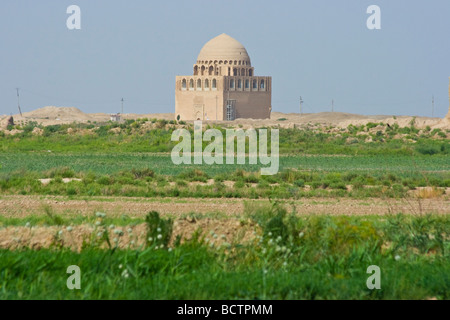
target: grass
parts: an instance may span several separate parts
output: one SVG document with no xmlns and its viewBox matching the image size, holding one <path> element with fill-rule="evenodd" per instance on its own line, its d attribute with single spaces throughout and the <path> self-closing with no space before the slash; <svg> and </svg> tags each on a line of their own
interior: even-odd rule
<svg viewBox="0 0 450 320">
<path fill-rule="evenodd" d="M 183 202 L 183 197 L 271 199 L 271 206 L 258 201 L 246 204 L 244 214 L 238 218 L 245 226 L 254 228 L 254 238 L 244 242 L 238 237 L 229 243 L 212 244 L 200 229 L 185 239 L 172 237 L 174 215 L 166 215 L 162 219 L 156 211 L 144 218 L 117 214 L 111 217 L 99 215 L 78 216 L 71 213 L 55 213 L 49 205 L 20 218 L 0 214 L 0 229 L 21 226 L 67 230 L 69 226 L 88 225 L 105 231 L 89 236 L 79 252 L 70 251 L 56 234 L 50 249 L 32 250 L 0 250 L 0 299 L 407 299 L 450 299 L 450 216 L 444 215 L 328 216 L 295 216 L 281 205 L 282 201 L 312 197 L 324 198 L 316 204 L 330 204 L 342 197 L 359 198 L 409 198 L 409 191 L 423 186 L 416 194 L 419 199 L 448 199 L 442 189 L 450 186 L 450 172 L 448 131 L 415 128 L 415 122 L 404 128 L 376 123 L 339 129 L 332 127 L 322 128 L 280 129 L 280 172 L 273 176 L 260 176 L 259 165 L 174 166 L 169 154 L 174 144 L 169 140 L 176 123 L 143 119 L 119 124 L 74 124 L 43 127 L 33 122 L 15 128 L 24 131 L 11 137 L 0 132 L 0 195 L 37 195 L 43 198 L 54 195 L 75 199 L 114 201 L 115 197 L 128 197 L 129 201 Z M 147 225 L 146 239 L 140 248 L 119 249 L 109 237 L 108 225 L 125 226 Z M 71 264 L 81 267 L 82 289 L 73 291 L 66 289 L 67 269 Z M 382 271 L 381 290 L 367 290 L 367 268 L 377 264 Z M 223 211 L 204 214 L 192 212 L 177 218 L 224 219 L 227 215 Z M 32 136 L 35 126 L 43 128 L 43 136 Z M 45 186 L 37 179 L 53 179 Z M 65 178 L 82 180 L 64 183 Z M 211 178 L 214 184 L 205 184 Z M 114 134 L 111 129 L 121 130 Z"/>
<path fill-rule="evenodd" d="M 143 169 L 149 168 L 158 174 L 169 175 L 177 175 L 193 169 L 201 170 L 210 175 L 226 174 L 232 173 L 238 169 L 248 172 L 258 172 L 261 166 L 257 165 L 173 165 L 170 155 L 161 154 L 129 153 L 105 154 L 91 153 L 73 154 L 25 153 L 0 153 L 0 172 L 13 172 L 19 170 L 42 172 L 61 167 L 69 167 L 76 172 L 91 172 L 101 174 L 113 174 L 130 168 Z M 353 171 L 364 173 L 373 173 L 394 172 L 403 176 L 415 176 L 419 170 L 428 173 L 435 173 L 436 176 L 450 170 L 450 165 L 447 156 L 414 156 L 416 157 L 398 155 L 388 156 L 384 155 L 372 156 L 362 156 L 344 157 L 320 155 L 313 156 L 304 155 L 282 156 L 280 160 L 280 171 L 291 168 L 298 168 L 302 170 Z"/>
<path fill-rule="evenodd" d="M 299 217 L 292 216 L 281 206 L 275 204 L 271 206 L 246 207 L 246 216 L 255 221 L 262 230 L 252 243 L 235 243 L 212 247 L 199 232 L 181 242 L 176 242 L 169 248 L 155 250 L 155 244 L 136 250 L 101 249 L 90 246 L 78 253 L 66 249 L 20 250 L 14 251 L 0 250 L 0 299 L 425 299 L 429 298 L 450 299 L 450 276 L 449 241 L 450 219 L 446 216 L 425 215 L 421 216 L 355 217 L 327 216 Z M 81 290 L 68 290 L 66 286 L 67 268 L 70 264 L 81 267 Z M 367 290 L 366 281 L 369 276 L 366 271 L 370 265 L 378 265 L 381 269 L 381 290 Z M 150 229 L 165 225 L 154 215 L 147 220 Z"/>
</svg>

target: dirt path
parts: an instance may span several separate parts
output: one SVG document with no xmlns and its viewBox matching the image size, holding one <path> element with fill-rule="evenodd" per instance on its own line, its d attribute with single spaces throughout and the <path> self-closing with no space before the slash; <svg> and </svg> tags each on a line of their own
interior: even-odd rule
<svg viewBox="0 0 450 320">
<path fill-rule="evenodd" d="M 45 215 L 45 208 L 63 217 L 92 216 L 98 211 L 106 213 L 108 217 L 119 217 L 125 214 L 131 217 L 144 217 L 150 210 L 156 210 L 163 216 L 170 216 L 174 218 L 173 240 L 179 235 L 182 239 L 189 239 L 196 230 L 202 230 L 210 245 L 218 246 L 254 241 L 260 231 L 257 225 L 252 221 L 243 217 L 246 202 L 268 203 L 268 200 L 228 199 L 158 198 L 154 199 L 132 198 L 110 198 L 94 197 L 87 200 L 53 196 L 1 196 L 0 201 L 0 216 L 8 218 L 26 218 L 31 215 Z M 99 240 L 99 234 L 109 230 L 111 243 L 121 248 L 138 248 L 146 242 L 146 227 L 144 223 L 111 228 L 103 224 L 98 226 L 92 222 L 69 226 L 12 226 L 0 227 L 0 248 L 9 249 L 31 248 L 36 249 L 61 246 L 79 250 L 87 243 L 95 245 Z M 450 201 L 443 198 L 428 199 L 419 201 L 415 200 L 347 199 L 315 198 L 298 201 L 286 201 L 285 204 L 290 207 L 294 206 L 297 214 L 374 215 L 381 215 L 391 213 L 403 213 L 407 214 L 428 213 L 450 214 Z M 122 234 L 118 237 L 113 229 L 119 229 Z M 102 242 L 101 246 L 106 248 L 106 243 Z"/>
<path fill-rule="evenodd" d="M 189 214 L 215 214 L 222 217 L 240 217 L 244 211 L 244 202 L 268 203 L 268 200 L 230 199 L 167 198 L 154 198 L 150 199 L 140 198 L 107 198 L 95 197 L 87 199 L 69 199 L 65 197 L 51 196 L 16 196 L 0 196 L 0 215 L 7 217 L 25 217 L 32 214 L 36 215 L 45 214 L 44 207 L 50 207 L 56 214 L 73 215 L 91 215 L 98 211 L 120 216 L 124 214 L 134 217 L 139 216 L 143 217 L 150 211 L 154 210 L 163 215 L 170 215 L 176 217 L 183 217 Z M 291 208 L 294 204 L 297 214 L 323 214 L 346 215 L 368 215 L 375 214 L 380 215 L 394 213 L 414 214 L 425 213 L 450 214 L 450 200 L 442 198 L 416 200 L 418 199 L 383 199 L 312 198 L 293 201 L 280 201 Z"/>
</svg>

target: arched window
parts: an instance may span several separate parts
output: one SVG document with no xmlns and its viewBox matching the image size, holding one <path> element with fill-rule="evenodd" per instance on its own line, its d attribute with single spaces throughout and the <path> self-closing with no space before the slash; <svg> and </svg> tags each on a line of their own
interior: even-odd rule
<svg viewBox="0 0 450 320">
<path fill-rule="evenodd" d="M 238 81 L 238 89 L 242 89 L 242 81 L 240 78 Z"/>
<path fill-rule="evenodd" d="M 251 69 L 249 69 L 249 76 L 252 77 L 253 75 L 253 70 Z"/>
<path fill-rule="evenodd" d="M 201 68 L 201 75 L 203 76 L 205 72 L 205 68 L 204 64 Z"/>
<path fill-rule="evenodd" d="M 208 71 L 209 75 L 213 75 L 214 67 L 212 66 L 209 67 L 209 73 Z"/>
<path fill-rule="evenodd" d="M 250 87 L 250 82 L 247 78 L 245 81 L 245 89 L 249 89 Z"/>
<path fill-rule="evenodd" d="M 187 86 L 187 82 L 186 79 L 183 79 L 182 82 L 182 89 L 185 90 L 186 90 Z"/>
<path fill-rule="evenodd" d="M 230 81 L 230 88 L 233 89 L 235 88 L 235 81 L 236 80 L 232 79 Z"/>
<path fill-rule="evenodd" d="M 234 65 L 237 65 L 237 61 L 234 61 Z"/>
<path fill-rule="evenodd" d="M 205 79 L 205 83 L 204 84 L 205 90 L 209 90 L 209 80 L 207 79 Z"/>
<path fill-rule="evenodd" d="M 260 88 L 263 89 L 265 89 L 265 81 L 263 80 L 261 80 L 260 84 Z"/>
<path fill-rule="evenodd" d="M 189 84 L 189 89 L 192 90 L 194 89 L 194 80 L 192 79 L 190 79 Z"/>
<path fill-rule="evenodd" d="M 195 76 L 198 75 L 198 66 L 195 66 L 194 69 L 194 74 Z"/>
<path fill-rule="evenodd" d="M 237 76 L 237 70 L 235 67 L 233 70 L 233 76 Z"/>
<path fill-rule="evenodd" d="M 246 71 L 243 67 L 241 70 L 241 74 L 242 76 L 246 76 Z"/>
<path fill-rule="evenodd" d="M 258 88 L 258 84 L 256 79 L 254 79 L 253 82 L 253 89 L 257 89 Z"/>
<path fill-rule="evenodd" d="M 213 79 L 212 82 L 212 88 L 213 90 L 217 89 L 217 83 L 216 79 Z"/>
<path fill-rule="evenodd" d="M 198 79 L 197 82 L 197 90 L 201 90 L 202 88 L 202 83 L 201 79 Z"/>
</svg>

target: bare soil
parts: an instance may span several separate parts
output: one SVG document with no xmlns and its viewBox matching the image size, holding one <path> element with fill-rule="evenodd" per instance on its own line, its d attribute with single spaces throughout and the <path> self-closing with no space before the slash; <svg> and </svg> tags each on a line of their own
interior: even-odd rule
<svg viewBox="0 0 450 320">
<path fill-rule="evenodd" d="M 414 118 L 416 128 L 424 128 L 429 125 L 432 128 L 450 128 L 450 118 L 437 118 L 405 116 L 383 115 L 364 115 L 336 112 L 326 112 L 305 114 L 291 113 L 272 112 L 270 119 L 261 120 L 259 119 L 237 119 L 233 122 L 215 121 L 204 121 L 210 123 L 215 123 L 233 126 L 240 126 L 245 129 L 251 127 L 276 126 L 287 128 L 306 125 L 321 126 L 333 125 L 342 128 L 346 128 L 349 124 L 358 125 L 366 124 L 369 122 L 382 122 L 392 124 L 397 123 L 401 127 L 408 126 Z M 23 123 L 29 121 L 35 121 L 45 126 L 59 124 L 65 124 L 75 122 L 79 123 L 94 122 L 100 123 L 110 121 L 110 115 L 103 113 L 85 113 L 79 109 L 74 107 L 59 107 L 49 106 L 28 112 L 24 112 L 22 116 L 18 114 L 14 115 L 13 118 L 15 123 Z M 122 115 L 122 119 L 139 119 L 137 118 L 175 120 L 175 113 L 141 114 L 128 113 Z M 7 115 L 0 116 L 0 122 L 6 121 Z"/>
<path fill-rule="evenodd" d="M 226 245 L 234 242 L 243 243 L 255 240 L 260 231 L 253 221 L 245 217 L 244 212 L 245 203 L 268 203 L 268 200 L 230 199 L 159 198 L 154 199 L 132 198 L 108 198 L 94 197 L 87 200 L 55 196 L 23 196 L 15 195 L 0 197 L 0 215 L 7 218 L 26 218 L 31 215 L 45 215 L 45 207 L 49 208 L 56 214 L 62 217 L 76 217 L 81 215 L 94 217 L 96 212 L 104 212 L 109 217 L 119 217 L 126 215 L 131 218 L 144 218 L 149 211 L 156 210 L 164 217 L 174 218 L 173 240 L 179 235 L 182 239 L 189 239 L 196 230 L 200 230 L 210 244 L 216 246 Z M 445 197 L 427 199 L 348 199 L 314 198 L 295 201 L 287 201 L 285 204 L 300 215 L 328 214 L 337 215 L 381 215 L 401 213 L 406 214 L 422 214 L 427 213 L 450 214 L 450 201 Z M 78 251 L 87 243 L 95 244 L 98 239 L 98 232 L 104 232 L 105 227 L 87 224 L 72 226 L 72 231 L 65 226 L 12 226 L 0 227 L 0 248 L 16 249 L 27 248 L 35 249 L 55 247 L 67 247 Z M 112 246 L 116 237 L 118 248 L 138 248 L 146 242 L 146 224 L 131 225 L 114 228 L 123 230 L 123 236 L 116 235 L 113 230 L 108 229 Z M 102 247 L 108 246 L 103 242 Z"/>
</svg>

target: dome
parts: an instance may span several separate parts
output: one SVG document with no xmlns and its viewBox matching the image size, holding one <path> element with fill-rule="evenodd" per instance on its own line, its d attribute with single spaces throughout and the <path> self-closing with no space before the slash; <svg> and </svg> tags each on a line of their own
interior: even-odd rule
<svg viewBox="0 0 450 320">
<path fill-rule="evenodd" d="M 197 58 L 197 63 L 201 63 L 202 60 L 204 64 L 205 63 L 217 61 L 217 62 L 224 61 L 222 62 L 229 61 L 241 61 L 245 65 L 251 65 L 251 61 L 246 49 L 240 42 L 224 33 L 214 38 L 205 44 Z"/>
</svg>

